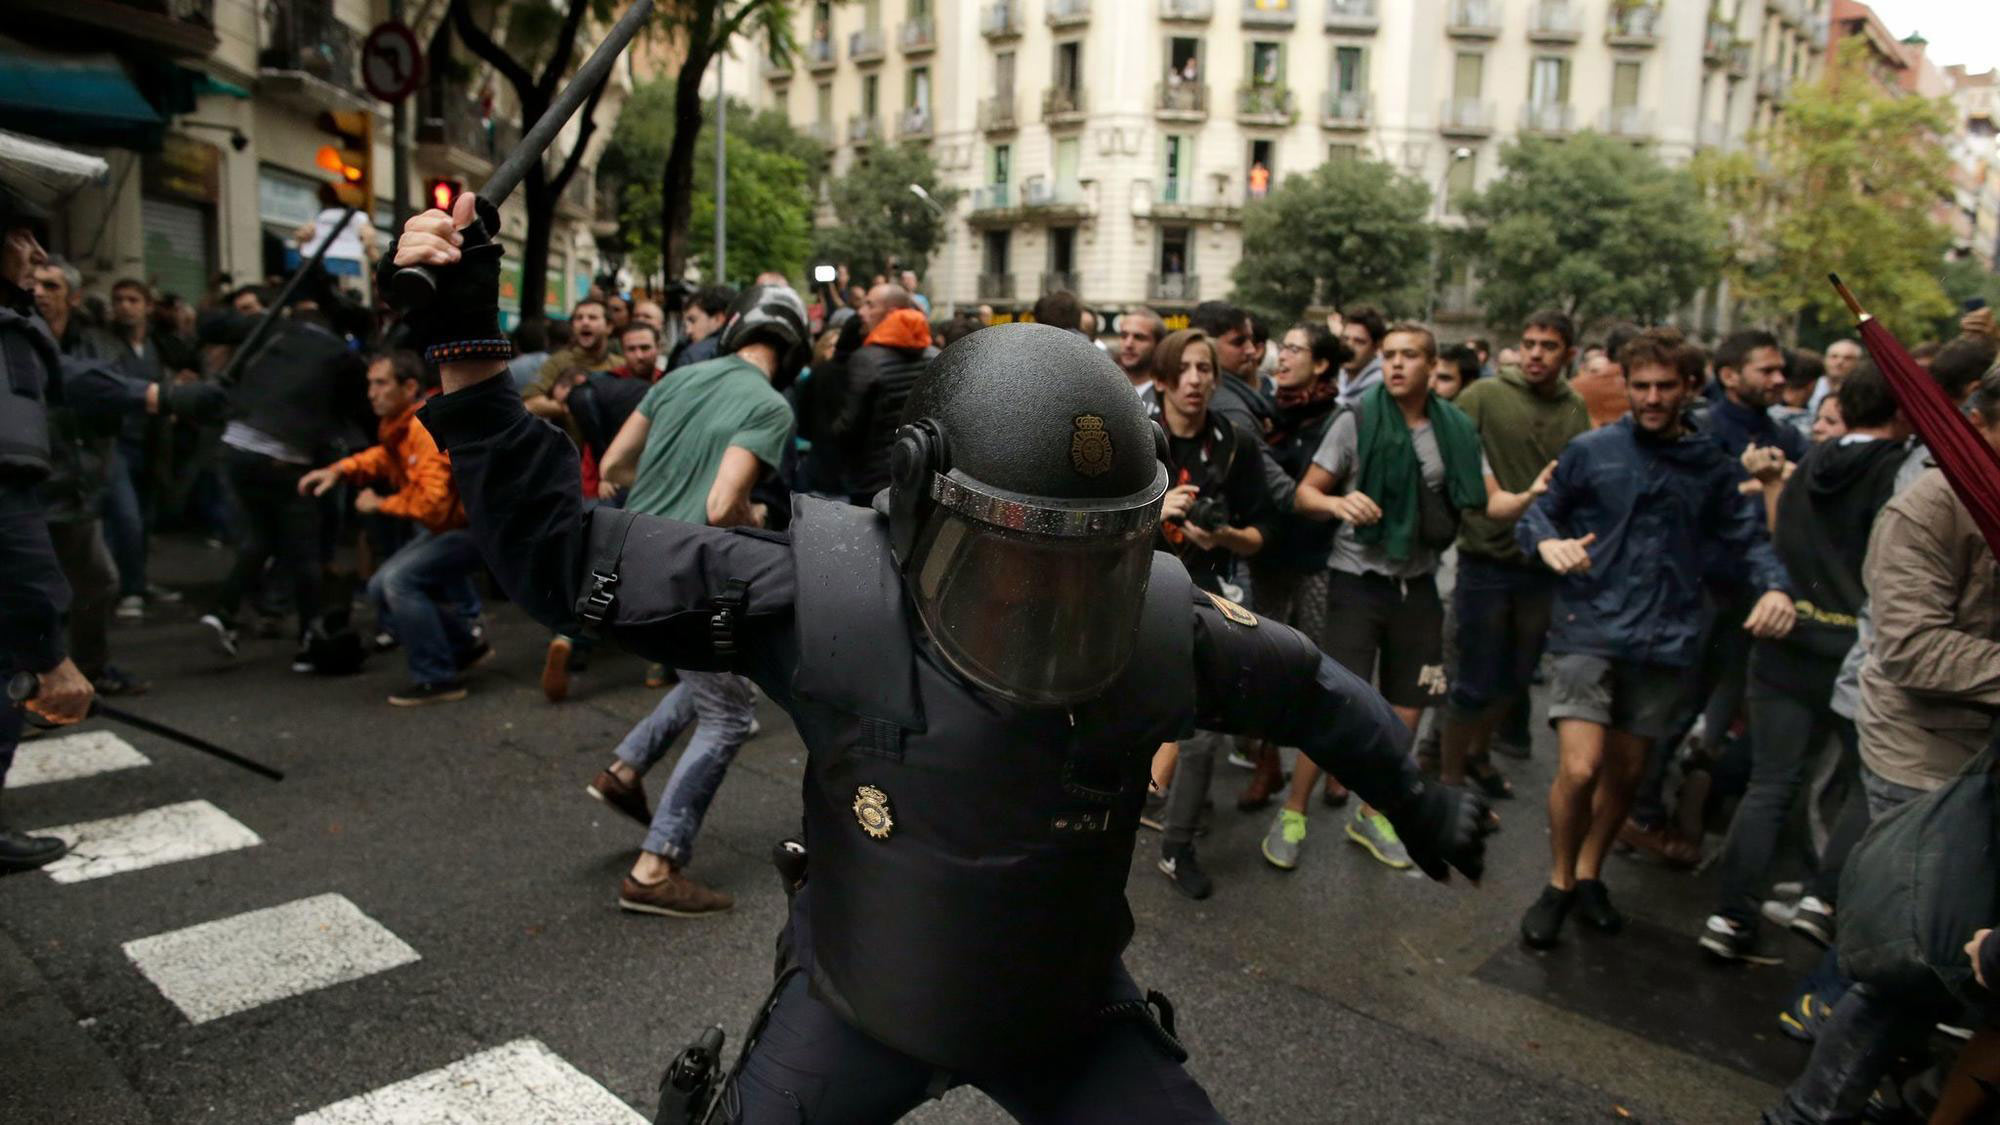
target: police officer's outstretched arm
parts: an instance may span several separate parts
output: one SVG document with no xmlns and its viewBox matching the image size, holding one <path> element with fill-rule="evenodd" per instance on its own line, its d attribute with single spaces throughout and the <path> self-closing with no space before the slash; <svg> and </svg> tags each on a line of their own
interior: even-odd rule
<svg viewBox="0 0 2000 1125">
<path fill-rule="evenodd" d="M 1298 748 L 1391 819 L 1414 861 L 1434 879 L 1445 880 L 1453 866 L 1476 882 L 1481 876 L 1489 817 L 1484 801 L 1474 793 L 1423 779 L 1409 755 L 1410 733 L 1379 693 L 1323 653 L 1296 630 L 1229 604 L 1228 611 L 1197 593 L 1194 648 L 1197 671 L 1197 726 L 1201 729 L 1254 735 Z"/>
</svg>

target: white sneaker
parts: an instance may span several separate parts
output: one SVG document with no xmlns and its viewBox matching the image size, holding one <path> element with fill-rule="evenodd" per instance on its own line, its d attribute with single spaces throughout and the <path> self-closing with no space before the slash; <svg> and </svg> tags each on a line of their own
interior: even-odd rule
<svg viewBox="0 0 2000 1125">
<path fill-rule="evenodd" d="M 116 620 L 131 622 L 143 621 L 145 617 L 145 599 L 138 595 L 129 595 L 118 598 L 114 612 Z"/>
</svg>

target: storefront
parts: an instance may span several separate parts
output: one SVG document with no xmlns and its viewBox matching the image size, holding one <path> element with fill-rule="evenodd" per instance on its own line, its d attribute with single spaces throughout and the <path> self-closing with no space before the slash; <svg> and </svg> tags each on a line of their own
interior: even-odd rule
<svg viewBox="0 0 2000 1125">
<path fill-rule="evenodd" d="M 146 278 L 160 294 L 173 294 L 197 303 L 209 289 L 217 271 L 216 214 L 221 195 L 222 152 L 214 145 L 169 132 L 159 151 L 146 154 L 141 163 L 142 258 Z"/>
</svg>

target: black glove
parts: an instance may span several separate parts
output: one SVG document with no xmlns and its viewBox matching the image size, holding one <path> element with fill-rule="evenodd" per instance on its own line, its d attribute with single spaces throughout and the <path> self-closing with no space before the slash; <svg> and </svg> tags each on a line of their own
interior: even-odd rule
<svg viewBox="0 0 2000 1125">
<path fill-rule="evenodd" d="M 1441 882 L 1449 880 L 1449 868 L 1455 867 L 1476 884 L 1483 876 L 1485 837 L 1493 828 L 1486 799 L 1465 789 L 1425 781 L 1395 808 L 1382 810 L 1390 819 L 1413 861 L 1430 877 Z"/>
<path fill-rule="evenodd" d="M 398 310 L 409 329 L 409 346 L 419 351 L 431 345 L 503 338 L 498 323 L 498 288 L 503 248 L 496 240 L 501 222 L 496 208 L 484 197 L 475 200 L 476 220 L 462 231 L 461 260 L 450 266 L 427 266 L 437 281 L 435 297 L 422 308 Z M 377 292 L 391 298 L 395 292 L 393 279 L 399 268 L 393 262 L 401 234 L 377 263 Z"/>
<path fill-rule="evenodd" d="M 230 402 L 228 392 L 216 383 L 198 382 L 183 384 L 162 384 L 161 389 L 161 405 L 163 413 L 197 422 L 213 422 L 222 420 L 228 412 Z"/>
</svg>

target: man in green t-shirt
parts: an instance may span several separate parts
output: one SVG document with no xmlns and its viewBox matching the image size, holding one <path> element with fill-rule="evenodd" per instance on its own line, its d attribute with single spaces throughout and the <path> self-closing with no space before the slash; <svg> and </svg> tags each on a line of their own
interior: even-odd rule
<svg viewBox="0 0 2000 1125">
<path fill-rule="evenodd" d="M 673 372 L 651 388 L 607 449 L 601 468 L 600 498 L 609 502 L 623 492 L 626 510 L 710 526 L 763 526 L 765 513 L 750 497 L 756 481 L 775 470 L 794 426 L 790 406 L 772 384 L 807 339 L 804 305 L 788 287 L 773 285 L 748 289 L 730 309 L 720 335 L 719 356 Z M 736 674 L 679 670 L 677 684 L 617 747 L 615 759 L 587 787 L 592 795 L 649 828 L 641 853 L 619 889 L 621 909 L 686 917 L 728 910 L 734 899 L 685 875 L 695 836 L 733 758 L 752 732 L 754 700 L 749 684 Z M 642 778 L 691 723 L 697 726 L 654 813 L 648 809 Z"/>
<path fill-rule="evenodd" d="M 1488 757 L 1493 733 L 1507 706 L 1525 690 L 1548 631 L 1556 577 L 1539 561 L 1522 555 L 1511 529 L 1526 503 L 1504 505 L 1510 518 L 1493 518 L 1476 510 L 1465 513 L 1458 542 L 1459 564 L 1454 595 L 1458 660 L 1442 723 L 1442 780 L 1462 785 L 1469 769 L 1485 790 L 1497 796 L 1508 791 Z M 1485 454 L 1487 489 L 1530 501 L 1565 445 L 1591 427 L 1586 405 L 1563 377 L 1575 353 L 1575 330 L 1571 318 L 1559 311 L 1547 310 L 1531 315 L 1521 333 L 1519 366 L 1503 366 L 1496 377 L 1475 382 L 1454 401 L 1479 430 Z"/>
</svg>

